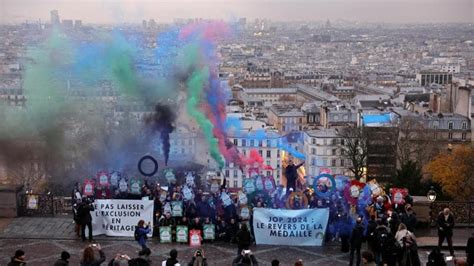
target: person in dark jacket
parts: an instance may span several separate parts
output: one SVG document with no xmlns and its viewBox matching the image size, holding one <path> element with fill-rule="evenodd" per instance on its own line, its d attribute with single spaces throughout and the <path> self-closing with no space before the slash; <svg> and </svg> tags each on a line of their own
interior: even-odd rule
<svg viewBox="0 0 474 266">
<path fill-rule="evenodd" d="M 375 253 L 375 240 L 376 242 L 375 235 L 375 231 L 377 227 L 377 224 L 375 219 L 375 215 L 371 215 L 370 219 L 367 224 L 367 233 L 366 231 L 368 248 L 372 253 Z"/>
<path fill-rule="evenodd" d="M 180 219 L 177 219 L 176 224 L 176 225 L 180 226 L 184 226 L 188 227 L 189 226 L 189 222 L 188 217 L 184 216 Z"/>
<path fill-rule="evenodd" d="M 364 236 L 364 229 L 362 225 L 362 218 L 358 217 L 356 221 L 356 224 L 352 231 L 350 241 L 350 264 L 348 265 L 352 266 L 353 265 L 354 257 L 354 253 L 356 253 L 356 266 L 360 266 L 361 259 L 361 255 L 360 252 Z"/>
<path fill-rule="evenodd" d="M 224 208 L 224 220 L 227 222 L 231 221 L 230 220 L 230 219 L 238 217 L 237 210 L 236 206 L 234 204 L 230 204 Z"/>
<path fill-rule="evenodd" d="M 441 249 L 445 238 L 447 241 L 451 256 L 454 256 L 454 251 L 452 243 L 453 230 L 454 226 L 454 219 L 453 215 L 449 209 L 450 208 L 445 208 L 439 215 L 437 220 L 438 230 L 438 247 Z"/>
<path fill-rule="evenodd" d="M 87 226 L 89 233 L 88 232 L 89 241 L 93 241 L 92 221 L 92 217 L 90 213 L 90 212 L 95 210 L 91 203 L 87 198 L 83 198 L 83 199 L 79 206 L 78 207 L 78 218 L 77 218 L 81 226 L 81 238 L 84 242 L 86 239 L 85 232 L 86 226 Z"/>
<path fill-rule="evenodd" d="M 379 219 L 378 221 L 377 219 L 377 227 L 375 230 L 375 235 L 374 233 L 375 239 L 374 243 L 375 251 L 375 256 L 376 264 L 378 265 L 382 265 L 384 261 L 385 261 L 387 257 L 387 253 L 390 245 L 390 240 L 396 241 L 392 235 L 390 233 L 390 229 L 385 225 L 384 221 Z"/>
<path fill-rule="evenodd" d="M 468 266 L 473 266 L 474 264 L 474 233 L 472 233 L 471 237 L 468 239 L 466 247 L 467 263 Z"/>
<path fill-rule="evenodd" d="M 390 232 L 393 234 L 398 231 L 398 227 L 400 223 L 400 220 L 398 214 L 394 211 L 389 210 L 387 213 L 388 218 L 387 216 L 388 225 L 390 229 Z"/>
<path fill-rule="evenodd" d="M 152 251 L 148 248 L 146 248 L 138 252 L 139 257 L 129 260 L 129 266 L 147 266 L 152 265 L 152 262 L 150 258 L 151 252 Z"/>
<path fill-rule="evenodd" d="M 158 194 L 155 199 L 154 202 L 154 212 L 153 223 L 155 227 L 158 227 L 159 223 L 159 220 L 162 214 L 162 210 L 163 206 L 162 202 L 160 201 L 159 194 Z M 155 228 L 154 233 L 155 234 L 160 230 L 155 230 L 158 228 Z"/>
<path fill-rule="evenodd" d="M 438 247 L 435 247 L 430 253 L 428 256 L 428 260 L 426 264 L 426 266 L 445 266 L 447 265 L 445 259 L 444 260 L 444 255 Z"/>
<path fill-rule="evenodd" d="M 233 217 L 227 225 L 226 232 L 226 234 L 227 236 L 230 241 L 230 242 L 235 243 L 236 241 L 236 235 L 239 229 L 235 219 Z"/>
<path fill-rule="evenodd" d="M 16 250 L 14 257 L 12 257 L 10 262 L 9 262 L 7 266 L 25 266 L 26 264 L 25 256 L 25 252 L 22 250 Z"/>
<path fill-rule="evenodd" d="M 170 252 L 170 258 L 169 258 L 161 263 L 163 264 L 161 265 L 166 266 L 174 266 L 179 263 L 177 259 L 178 255 L 178 253 L 176 249 L 172 249 Z"/>
<path fill-rule="evenodd" d="M 338 223 L 339 225 L 339 234 L 341 241 L 341 252 L 342 252 L 346 253 L 350 251 L 350 241 L 352 226 L 352 221 L 350 217 L 345 213 L 341 215 L 341 218 Z"/>
<path fill-rule="evenodd" d="M 251 250 L 245 250 L 235 258 L 232 263 L 232 266 L 258 266 L 258 262 L 255 257 L 250 251 Z"/>
<path fill-rule="evenodd" d="M 175 222 L 174 218 L 172 217 L 170 212 L 166 212 L 164 217 L 160 220 L 160 226 L 170 226 L 172 227 L 176 225 Z"/>
<path fill-rule="evenodd" d="M 83 256 L 80 263 L 81 266 L 100 266 L 106 259 L 105 254 L 102 250 L 100 245 L 98 244 L 92 244 L 84 249 Z M 96 259 L 95 256 L 94 252 L 94 248 L 98 250 L 100 258 Z"/>
<path fill-rule="evenodd" d="M 202 231 L 203 229 L 202 223 L 199 217 L 195 217 L 189 224 L 189 230 L 198 230 Z"/>
<path fill-rule="evenodd" d="M 299 167 L 303 166 L 305 162 L 304 161 L 297 165 L 294 165 L 293 161 L 291 159 L 285 169 L 285 176 L 287 180 L 287 192 L 289 192 L 291 187 L 292 189 L 293 187 L 293 191 L 296 191 L 296 181 L 298 177 L 298 175 L 297 171 Z"/>
<path fill-rule="evenodd" d="M 197 204 L 197 215 L 201 218 L 203 219 L 207 217 L 211 217 L 212 215 L 212 209 L 207 200 L 208 200 L 206 196 L 203 195 L 201 198 L 201 201 L 198 201 Z"/>
<path fill-rule="evenodd" d="M 81 191 L 81 187 L 79 183 L 77 182 L 76 182 L 73 189 L 71 200 L 72 198 L 72 203 L 73 219 L 75 223 L 75 232 L 78 237 L 80 236 L 80 229 L 81 227 L 77 217 L 77 213 L 78 207 L 80 203 L 82 198 Z"/>
<path fill-rule="evenodd" d="M 131 259 L 128 255 L 124 254 L 118 254 L 106 265 L 109 266 L 128 266 Z"/>
<path fill-rule="evenodd" d="M 242 250 L 248 250 L 252 240 L 250 231 L 248 229 L 247 224 L 243 223 L 242 222 L 240 230 L 237 233 L 236 238 L 238 249 L 237 255 L 238 254 L 239 256 L 242 252 Z"/>
<path fill-rule="evenodd" d="M 191 220 L 198 216 L 196 204 L 194 201 L 189 201 L 186 205 L 185 211 L 186 217 Z"/>
<path fill-rule="evenodd" d="M 228 236 L 226 231 L 227 227 L 225 220 L 221 220 L 218 225 L 217 223 L 216 230 L 216 239 L 219 241 L 229 242 L 229 236 Z"/>
<path fill-rule="evenodd" d="M 147 234 L 151 233 L 150 222 L 145 226 L 145 222 L 144 220 L 140 220 L 137 225 L 135 230 L 136 230 L 135 234 L 136 239 L 142 248 L 142 250 L 147 248 L 146 244 Z"/>
<path fill-rule="evenodd" d="M 405 224 L 407 228 L 410 232 L 414 232 L 415 228 L 417 224 L 417 219 L 416 214 L 413 210 L 411 206 L 412 205 L 407 204 L 405 208 L 405 213 L 402 214 L 401 218 L 401 222 Z"/>
<path fill-rule="evenodd" d="M 208 266 L 207 259 L 205 258 L 205 254 L 203 250 L 199 249 L 197 250 L 196 250 L 191 260 L 188 264 L 188 266 Z"/>
<path fill-rule="evenodd" d="M 65 266 L 69 265 L 69 261 L 68 261 L 70 257 L 70 255 L 67 251 L 63 251 L 61 254 L 61 258 L 55 262 L 54 266 Z"/>
</svg>

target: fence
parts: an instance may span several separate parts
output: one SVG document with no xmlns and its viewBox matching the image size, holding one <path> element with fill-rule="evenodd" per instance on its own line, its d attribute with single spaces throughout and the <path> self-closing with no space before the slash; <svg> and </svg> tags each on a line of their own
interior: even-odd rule
<svg viewBox="0 0 474 266">
<path fill-rule="evenodd" d="M 67 215 L 72 213 L 71 201 L 71 197 L 56 197 L 50 194 L 20 194 L 20 199 L 18 211 L 19 216 L 45 217 L 49 216 L 62 215 Z"/>
<path fill-rule="evenodd" d="M 474 201 L 468 202 L 443 201 L 437 201 L 432 203 L 431 208 L 431 217 L 433 221 L 437 221 L 436 220 L 439 214 L 444 208 L 449 208 L 453 212 L 455 219 L 456 226 L 474 226 Z"/>
</svg>

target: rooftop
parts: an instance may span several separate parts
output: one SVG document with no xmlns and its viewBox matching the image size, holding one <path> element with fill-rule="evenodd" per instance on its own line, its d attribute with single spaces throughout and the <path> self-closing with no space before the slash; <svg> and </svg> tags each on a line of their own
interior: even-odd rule
<svg viewBox="0 0 474 266">
<path fill-rule="evenodd" d="M 242 88 L 243 92 L 249 94 L 263 94 L 268 93 L 266 94 L 286 93 L 290 94 L 291 93 L 296 93 L 298 89 L 294 88 Z"/>
<path fill-rule="evenodd" d="M 312 130 L 307 131 L 304 133 L 311 137 L 338 137 L 337 130 L 334 128 L 320 128 L 322 129 Z"/>
</svg>

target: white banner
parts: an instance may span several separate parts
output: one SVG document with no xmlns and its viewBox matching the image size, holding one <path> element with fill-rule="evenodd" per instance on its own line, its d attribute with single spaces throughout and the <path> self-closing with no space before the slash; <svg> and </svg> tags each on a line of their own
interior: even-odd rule
<svg viewBox="0 0 474 266">
<path fill-rule="evenodd" d="M 253 227 L 257 244 L 301 246 L 321 246 L 324 239 L 329 216 L 329 209 L 308 209 L 298 210 L 276 209 L 254 208 Z"/>
<path fill-rule="evenodd" d="M 90 212 L 92 216 L 93 236 L 104 234 L 108 236 L 123 236 L 132 237 L 134 236 L 135 226 L 137 226 L 139 220 L 144 220 L 146 225 L 151 222 L 150 228 L 153 229 L 153 209 L 154 205 L 152 200 L 114 200 L 103 199 L 97 200 L 93 203 L 95 210 Z M 148 235 L 151 236 L 152 232 Z"/>
</svg>

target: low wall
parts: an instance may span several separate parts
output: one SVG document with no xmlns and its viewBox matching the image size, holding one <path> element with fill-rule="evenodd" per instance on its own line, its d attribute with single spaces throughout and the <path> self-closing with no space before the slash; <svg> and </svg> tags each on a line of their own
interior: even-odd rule
<svg viewBox="0 0 474 266">
<path fill-rule="evenodd" d="M 426 196 L 413 196 L 413 209 L 416 214 L 418 222 L 422 224 L 430 225 L 431 221 L 431 211 L 430 207 L 431 203 L 427 198 Z"/>
<path fill-rule="evenodd" d="M 18 195 L 23 188 L 23 186 L 19 185 L 0 185 L 0 217 L 3 218 L 13 218 L 18 216 Z"/>
</svg>

